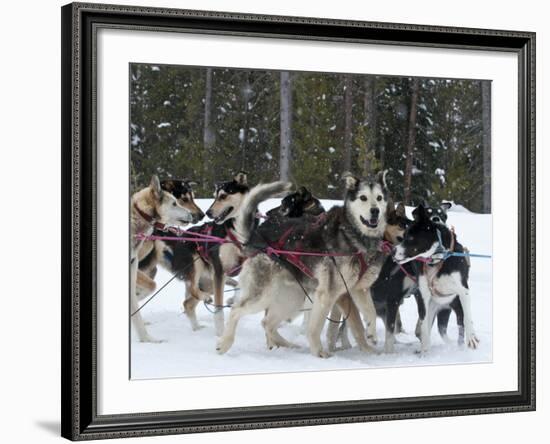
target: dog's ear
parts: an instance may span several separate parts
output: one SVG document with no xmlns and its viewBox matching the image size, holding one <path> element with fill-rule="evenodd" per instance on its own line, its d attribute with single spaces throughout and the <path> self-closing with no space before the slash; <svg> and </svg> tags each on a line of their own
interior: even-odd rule
<svg viewBox="0 0 550 444">
<path fill-rule="evenodd" d="M 426 210 L 423 204 L 419 204 L 413 211 L 412 215 L 413 215 L 414 220 L 418 222 L 427 219 L 427 215 Z"/>
<path fill-rule="evenodd" d="M 150 186 L 151 192 L 153 196 L 155 199 L 160 201 L 162 199 L 163 193 L 160 182 L 158 176 L 154 175 L 153 175 L 151 179 Z"/>
<path fill-rule="evenodd" d="M 381 188 L 386 189 L 388 188 L 387 185 L 386 178 L 388 171 L 388 169 L 381 171 L 376 176 L 378 183 L 383 187 Z"/>
<path fill-rule="evenodd" d="M 300 187 L 298 191 L 299 193 L 302 197 L 304 201 L 307 201 L 311 199 L 312 197 L 312 196 L 310 192 L 306 187 L 302 186 L 303 187 Z"/>
<path fill-rule="evenodd" d="M 161 189 L 171 193 L 175 190 L 177 186 L 176 181 L 170 179 L 168 180 L 162 180 L 160 183 Z"/>
<path fill-rule="evenodd" d="M 239 184 L 242 185 L 247 185 L 247 173 L 244 171 L 239 171 L 234 177 L 234 181 Z"/>
<path fill-rule="evenodd" d="M 400 202 L 395 209 L 395 212 L 398 217 L 406 217 L 406 213 L 404 204 L 401 202 Z"/>
<path fill-rule="evenodd" d="M 452 203 L 450 202 L 442 202 L 440 206 L 444 211 L 448 211 L 452 206 Z"/>
<path fill-rule="evenodd" d="M 342 177 L 345 182 L 346 188 L 348 190 L 356 190 L 358 187 L 360 180 L 360 179 L 355 176 L 350 172 L 347 172 L 343 173 Z"/>
</svg>

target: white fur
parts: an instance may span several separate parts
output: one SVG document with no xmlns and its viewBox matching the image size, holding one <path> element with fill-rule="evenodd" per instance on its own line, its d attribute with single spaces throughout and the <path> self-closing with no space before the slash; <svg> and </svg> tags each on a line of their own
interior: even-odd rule
<svg viewBox="0 0 550 444">
<path fill-rule="evenodd" d="M 417 255 L 410 257 L 405 257 L 405 248 L 399 243 L 395 248 L 394 256 L 394 260 L 400 264 L 403 264 L 419 258 L 428 258 L 432 257 L 436 250 L 439 244 L 436 241 L 428 250 Z"/>
<path fill-rule="evenodd" d="M 426 310 L 426 315 L 425 319 L 420 321 L 421 335 L 421 352 L 424 353 L 428 351 L 430 347 L 430 332 L 434 317 L 437 312 L 437 305 L 447 305 L 458 295 L 464 311 L 465 343 L 471 348 L 477 348 L 479 341 L 475 333 L 474 328 L 471 309 L 471 303 L 468 289 L 463 286 L 461 280 L 461 275 L 458 271 L 454 272 L 449 275 L 443 275 L 439 277 L 434 277 L 438 269 L 429 267 L 427 273 L 419 275 L 419 287 Z M 429 283 L 430 282 L 436 294 L 432 294 Z"/>
</svg>

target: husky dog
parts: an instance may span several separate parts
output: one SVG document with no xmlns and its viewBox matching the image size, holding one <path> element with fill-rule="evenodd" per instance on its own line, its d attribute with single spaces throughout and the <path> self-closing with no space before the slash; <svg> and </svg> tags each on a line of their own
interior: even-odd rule
<svg viewBox="0 0 550 444">
<path fill-rule="evenodd" d="M 414 289 L 412 285 L 404 285 L 406 275 L 396 274 L 397 266 L 389 255 L 385 261 L 379 276 L 371 288 L 371 293 L 377 316 L 383 320 L 387 329 L 402 331 L 402 326 L 399 311 L 399 307 L 408 289 L 411 293 Z M 386 228 L 384 236 L 384 240 L 390 244 L 395 245 L 403 240 L 403 234 L 412 221 L 407 218 L 404 205 L 400 202 L 395 208 L 388 211 Z M 327 329 L 327 339 L 329 351 L 335 351 L 337 341 L 340 337 L 344 349 L 352 347 L 346 334 L 347 328 L 339 328 L 337 323 L 331 322 Z M 367 325 L 367 340 L 373 344 L 377 343 L 376 330 Z M 342 320 L 342 313 L 336 304 L 329 315 L 331 320 Z M 397 278 L 399 282 L 399 291 L 394 290 L 392 283 Z M 405 292 L 402 296 L 401 290 L 402 286 Z M 343 295 L 344 300 L 349 296 Z M 393 304 L 395 298 L 398 303 Z"/>
<path fill-rule="evenodd" d="M 157 258 L 158 254 L 155 250 L 155 242 L 150 240 L 145 240 L 142 244 L 138 252 L 139 265 L 137 291 L 138 297 L 141 299 L 155 290 L 155 284 L 153 280 L 157 271 Z M 198 184 L 196 181 L 185 179 L 169 179 L 160 181 L 161 189 L 170 193 L 177 199 L 178 204 L 184 208 L 188 209 L 192 216 L 192 223 L 196 223 L 204 217 L 204 214 L 194 201 L 195 197 L 192 187 Z M 144 277 L 144 273 L 149 279 Z"/>
<path fill-rule="evenodd" d="M 451 342 L 447 335 L 447 329 L 451 313 L 451 310 L 455 312 L 459 333 L 458 342 L 461 346 L 464 342 L 464 314 L 460 300 L 457 296 L 451 303 L 448 308 L 441 306 L 439 311 L 437 313 L 437 324 L 439 333 L 443 340 L 447 343 Z M 446 225 L 447 219 L 448 219 L 447 212 L 452 206 L 452 203 L 448 202 L 443 202 L 438 206 L 425 206 L 427 214 L 432 222 Z M 417 291 L 415 295 L 419 310 L 424 310 L 420 293 Z M 420 319 L 415 330 L 416 335 L 420 340 Z M 469 257 L 467 255 L 466 260 L 470 267 Z M 464 251 L 468 252 L 468 248 L 464 247 Z"/>
<path fill-rule="evenodd" d="M 423 205 L 419 205 L 413 212 L 415 220 L 405 233 L 403 241 L 394 248 L 393 257 L 396 262 L 402 265 L 420 258 L 425 261 L 418 274 L 418 285 L 420 293 L 426 312 L 424 318 L 420 320 L 421 324 L 421 352 L 427 352 L 430 347 L 430 332 L 434 317 L 440 306 L 449 306 L 454 300 L 458 296 L 464 312 L 464 320 L 465 340 L 467 345 L 472 348 L 476 348 L 479 342 L 474 329 L 468 285 L 469 267 L 465 257 L 444 254 L 442 259 L 433 260 L 434 255 L 439 258 L 440 251 L 464 253 L 464 248 L 458 241 L 455 234 L 444 224 L 433 222 Z"/>
<path fill-rule="evenodd" d="M 267 212 L 266 215 L 268 219 L 279 215 L 280 216 L 295 218 L 300 217 L 304 214 L 309 214 L 315 216 L 325 212 L 325 210 L 320 201 L 312 195 L 310 191 L 305 187 L 301 186 L 298 190 L 289 194 L 282 199 L 280 206 L 272 209 Z"/>
<path fill-rule="evenodd" d="M 130 217 L 130 308 L 133 324 L 141 342 L 155 342 L 148 333 L 138 308 L 138 303 L 136 289 L 138 282 L 138 274 L 141 287 L 143 288 L 148 286 L 154 290 L 154 282 L 144 273 L 138 273 L 138 253 L 144 242 L 136 235 L 151 235 L 154 229 L 165 229 L 167 225 L 186 225 L 195 220 L 198 216 L 171 193 L 162 189 L 161 184 L 156 174 L 152 178 L 149 186 L 135 193 L 131 198 Z"/>
<path fill-rule="evenodd" d="M 241 247 L 234 234 L 234 224 L 239 215 L 239 208 L 247 196 L 251 195 L 252 202 L 259 195 L 266 199 L 287 191 L 290 185 L 279 182 L 257 186 L 251 189 L 248 185 L 246 173 L 240 172 L 230 181 L 216 184 L 215 200 L 205 214 L 214 221 L 190 228 L 183 236 L 189 238 L 192 232 L 206 234 L 227 240 L 226 244 L 206 243 L 197 238 L 197 242 L 190 241 L 182 242 L 176 240 L 157 242 L 160 264 L 185 282 L 187 296 L 183 304 L 185 312 L 191 323 L 193 331 L 202 328 L 197 320 L 195 311 L 199 301 L 210 300 L 210 294 L 214 293 L 214 303 L 215 307 L 214 320 L 217 336 L 222 334 L 224 322 L 223 309 L 226 274 L 238 273 L 245 258 L 241 252 Z"/>
<path fill-rule="evenodd" d="M 313 356 L 326 357 L 330 355 L 322 348 L 320 335 L 326 316 L 341 295 L 348 293 L 365 318 L 372 321 L 376 316 L 369 288 L 377 278 L 385 255 L 378 249 L 386 228 L 386 214 L 389 203 L 384 174 L 362 180 L 347 172 L 343 177 L 346 184 L 346 192 L 343 207 L 334 207 L 323 215 L 317 217 L 306 215 L 300 218 L 289 218 L 280 225 L 277 230 L 262 230 L 262 224 L 256 230 L 252 224 L 255 208 L 244 204 L 240 212 L 244 215 L 235 226 L 240 240 L 255 256 L 245 263 L 240 280 L 242 298 L 233 306 L 223 335 L 218 342 L 217 351 L 224 354 L 233 344 L 237 325 L 241 316 L 268 309 L 268 314 L 286 312 L 279 322 L 288 318 L 288 312 L 294 312 L 296 307 L 285 311 L 285 305 L 303 301 L 304 292 L 313 294 L 313 303 L 307 335 Z M 284 250 L 322 253 L 318 256 L 294 254 L 281 256 L 274 260 L 264 253 L 258 253 L 273 244 L 279 245 Z M 268 320 L 264 319 L 263 323 L 269 343 L 289 345 L 276 331 L 277 325 L 267 325 Z M 365 342 L 364 331 L 355 338 L 362 350 L 372 351 L 371 347 Z M 329 256 L 336 252 L 341 256 Z M 297 295 L 303 290 L 301 298 Z M 281 233 L 286 233 L 282 239 Z"/>
</svg>

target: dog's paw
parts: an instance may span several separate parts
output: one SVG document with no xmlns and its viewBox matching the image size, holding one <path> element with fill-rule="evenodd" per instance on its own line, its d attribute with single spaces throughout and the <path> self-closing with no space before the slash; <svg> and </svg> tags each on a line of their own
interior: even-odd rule
<svg viewBox="0 0 550 444">
<path fill-rule="evenodd" d="M 322 349 L 318 349 L 320 350 L 312 350 L 312 354 L 317 357 L 325 359 L 330 357 L 331 355 L 330 353 Z"/>
<path fill-rule="evenodd" d="M 378 353 L 376 348 L 375 348 L 370 344 L 366 343 L 368 344 L 360 344 L 359 347 L 360 351 L 366 353 L 372 354 L 376 354 Z"/>
<path fill-rule="evenodd" d="M 368 344 L 373 345 L 371 346 L 376 346 L 378 342 L 378 339 L 376 335 L 370 334 L 369 336 L 368 334 L 366 339 Z"/>
<path fill-rule="evenodd" d="M 205 326 L 201 324 L 197 324 L 199 323 L 192 325 L 192 331 L 197 331 L 205 328 Z"/>
<path fill-rule="evenodd" d="M 471 333 L 467 338 L 467 344 L 469 348 L 476 349 L 479 345 L 480 341 L 474 333 Z"/>
<path fill-rule="evenodd" d="M 217 353 L 221 355 L 222 354 L 224 354 L 231 348 L 232 342 L 226 338 L 221 338 L 218 342 L 216 348 Z"/>
</svg>

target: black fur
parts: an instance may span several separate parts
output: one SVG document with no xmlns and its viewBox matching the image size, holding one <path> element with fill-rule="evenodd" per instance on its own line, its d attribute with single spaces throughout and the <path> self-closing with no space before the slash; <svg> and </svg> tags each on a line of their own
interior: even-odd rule
<svg viewBox="0 0 550 444">
<path fill-rule="evenodd" d="M 304 187 L 300 187 L 298 190 L 289 194 L 282 199 L 281 205 L 268 211 L 266 215 L 268 219 L 279 216 L 295 218 L 296 217 L 300 217 L 305 214 L 308 214 L 316 216 L 325 212 L 325 210 L 320 201 L 316 198 Z"/>
<path fill-rule="evenodd" d="M 425 208 L 426 212 L 432 221 L 432 222 L 446 224 L 447 218 L 447 211 L 451 208 L 452 204 L 449 202 L 444 202 L 437 206 L 426 206 Z"/>
</svg>

